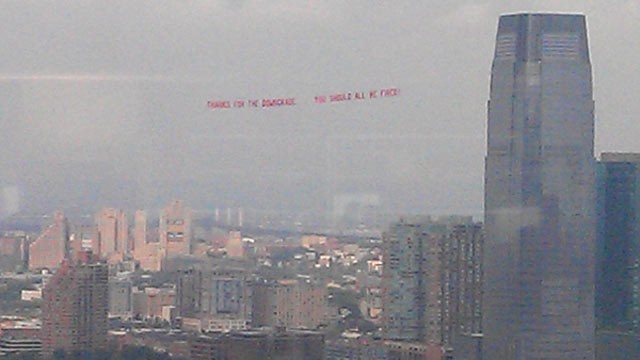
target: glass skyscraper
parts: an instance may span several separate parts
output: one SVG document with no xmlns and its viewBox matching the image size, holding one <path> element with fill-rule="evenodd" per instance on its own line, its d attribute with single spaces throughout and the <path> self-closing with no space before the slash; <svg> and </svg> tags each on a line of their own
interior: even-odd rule
<svg viewBox="0 0 640 360">
<path fill-rule="evenodd" d="M 591 68 L 589 57 L 585 17 L 581 15 L 539 14 L 502 15 L 499 22 L 491 79 L 490 100 L 488 104 L 488 144 L 485 174 L 485 214 L 486 232 L 484 265 L 483 332 L 483 356 L 489 360 L 556 359 L 578 360 L 594 358 L 594 251 L 596 230 L 595 213 L 595 163 L 593 155 L 594 127 Z"/>
<path fill-rule="evenodd" d="M 597 252 L 596 312 L 599 329 L 605 331 L 615 330 L 624 332 L 632 331 L 640 335 L 640 153 L 603 153 L 598 165 L 599 233 Z"/>
</svg>

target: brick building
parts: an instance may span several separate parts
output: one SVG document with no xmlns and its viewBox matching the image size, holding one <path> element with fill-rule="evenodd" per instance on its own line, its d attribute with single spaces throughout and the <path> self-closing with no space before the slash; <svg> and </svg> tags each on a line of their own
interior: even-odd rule
<svg viewBox="0 0 640 360">
<path fill-rule="evenodd" d="M 58 270 L 48 282 L 43 291 L 42 316 L 42 338 L 43 354 L 50 357 L 55 351 L 76 352 L 90 352 L 106 349 L 107 345 L 108 277 L 108 266 L 89 253 L 80 253 L 76 260 L 65 260 Z"/>
</svg>

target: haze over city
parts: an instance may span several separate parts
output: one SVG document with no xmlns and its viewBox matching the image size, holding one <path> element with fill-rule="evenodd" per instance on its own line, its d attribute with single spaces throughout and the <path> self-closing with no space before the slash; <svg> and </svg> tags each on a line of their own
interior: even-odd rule
<svg viewBox="0 0 640 360">
<path fill-rule="evenodd" d="M 637 40 L 640 36 L 639 0 L 587 1 L 509 1 L 403 2 L 259 0 L 121 1 L 0 2 L 0 37 L 3 47 L 0 69 L 0 327 L 0 359 L 94 359 L 491 360 L 636 360 L 640 358 L 640 128 L 634 120 L 640 109 Z"/>
<path fill-rule="evenodd" d="M 195 208 L 242 207 L 267 211 L 326 215 L 347 198 L 385 213 L 482 214 L 483 165 L 489 73 L 498 14 L 519 11 L 568 11 L 588 14 L 596 109 L 596 153 L 610 149 L 639 151 L 634 135 L 639 129 L 631 114 L 640 113 L 640 104 L 632 99 L 640 80 L 635 67 L 640 55 L 632 46 L 640 34 L 640 3 L 622 0 L 605 2 L 589 1 L 477 1 L 404 3 L 267 1 L 207 1 L 146 3 L 61 1 L 54 5 L 37 1 L 1 3 L 0 10 L 3 50 L 0 68 L 2 165 L 0 208 L 3 219 L 15 213 L 46 213 L 58 208 L 90 212 L 106 205 L 128 208 L 158 208 L 173 198 L 182 198 Z M 209 100 L 283 98 L 296 97 L 296 106 L 272 108 L 207 109 Z M 359 102 L 313 103 L 316 95 L 399 88 L 399 96 Z"/>
</svg>

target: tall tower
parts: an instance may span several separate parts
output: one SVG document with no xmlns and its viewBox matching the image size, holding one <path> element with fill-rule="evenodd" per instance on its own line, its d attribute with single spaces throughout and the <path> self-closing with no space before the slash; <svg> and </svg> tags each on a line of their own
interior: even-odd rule
<svg viewBox="0 0 640 360">
<path fill-rule="evenodd" d="M 596 227 L 595 222 L 595 162 L 593 157 L 594 123 L 591 74 L 585 17 L 580 15 L 536 14 L 503 15 L 499 22 L 491 79 L 490 100 L 488 104 L 488 144 L 485 174 L 485 212 L 486 234 L 484 265 L 485 282 L 483 305 L 483 355 L 490 360 L 546 359 L 594 359 L 594 251 Z"/>
<path fill-rule="evenodd" d="M 71 354 L 80 352 L 85 354 L 107 349 L 108 315 L 108 266 L 89 253 L 79 253 L 76 261 L 65 260 L 59 269 L 49 281 L 43 290 L 42 317 L 42 327 L 41 334 L 43 345 L 43 354 L 50 357 L 57 351 L 63 351 Z"/>
</svg>

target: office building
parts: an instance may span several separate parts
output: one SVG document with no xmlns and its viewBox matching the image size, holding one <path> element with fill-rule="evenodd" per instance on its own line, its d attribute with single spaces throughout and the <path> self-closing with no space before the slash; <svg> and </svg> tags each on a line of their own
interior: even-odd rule
<svg viewBox="0 0 640 360">
<path fill-rule="evenodd" d="M 602 153 L 598 168 L 598 191 L 600 223 L 597 257 L 596 309 L 598 329 L 605 330 L 632 331 L 640 334 L 640 153 Z"/>
<path fill-rule="evenodd" d="M 147 227 L 147 213 L 143 210 L 136 211 L 134 216 L 133 245 L 133 258 L 138 263 L 141 270 L 156 272 L 161 270 L 162 262 L 164 257 L 164 253 L 160 246 L 160 242 L 149 242 L 147 238 L 148 234 Z"/>
<path fill-rule="evenodd" d="M 187 270 L 179 270 L 177 275 L 176 284 L 176 304 L 179 316 L 183 318 L 195 318 L 199 317 L 202 310 L 202 300 L 204 291 L 203 278 L 203 272 L 195 269 L 189 269 Z"/>
<path fill-rule="evenodd" d="M 53 214 L 53 221 L 38 237 L 38 238 L 29 245 L 29 270 L 32 271 L 45 268 L 50 269 L 57 268 L 63 260 L 67 257 L 69 250 L 69 225 L 62 211 L 58 211 Z"/>
<path fill-rule="evenodd" d="M 483 281 L 482 270 L 482 262 L 484 239 L 482 226 L 478 223 L 469 222 L 451 225 L 449 230 L 442 244 L 443 278 L 442 290 L 443 324 L 443 341 L 449 352 L 458 347 L 459 338 L 471 338 L 482 331 L 482 285 Z"/>
<path fill-rule="evenodd" d="M 122 210 L 110 208 L 105 208 L 95 216 L 96 229 L 96 233 L 94 237 L 92 250 L 97 255 L 108 260 L 109 263 L 117 263 L 122 262 L 129 253 L 129 240 L 127 216 Z"/>
<path fill-rule="evenodd" d="M 594 131 L 594 106 L 592 92 L 592 79 L 585 17 L 581 15 L 549 14 L 513 14 L 500 17 L 491 74 L 490 99 L 488 105 L 488 139 L 485 174 L 485 228 L 483 322 L 483 354 L 486 359 L 497 360 L 541 359 L 594 359 L 594 254 L 596 230 L 595 211 L 595 161 L 593 155 Z"/>
<path fill-rule="evenodd" d="M 107 349 L 108 311 L 108 267 L 91 254 L 92 253 L 79 253 L 76 260 L 65 260 L 57 271 L 46 285 L 43 291 L 42 314 L 42 328 L 41 332 L 43 356 L 51 356 L 58 351 L 63 351 L 67 353 L 88 353 Z"/>
<path fill-rule="evenodd" d="M 184 255 L 190 255 L 192 250 L 191 215 L 191 210 L 187 207 L 179 200 L 175 200 L 161 211 L 159 226 L 159 232 L 160 246 L 166 257 L 170 257 Z"/>
</svg>

